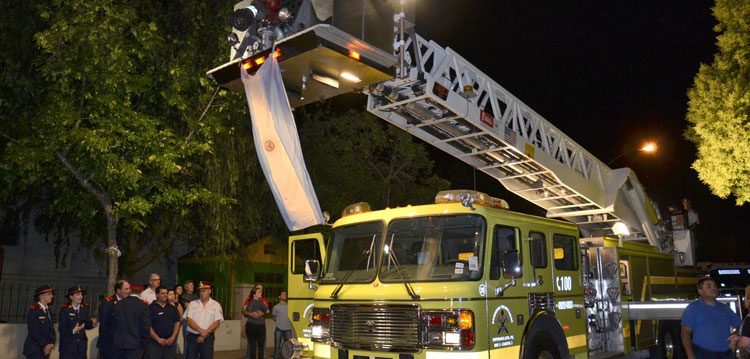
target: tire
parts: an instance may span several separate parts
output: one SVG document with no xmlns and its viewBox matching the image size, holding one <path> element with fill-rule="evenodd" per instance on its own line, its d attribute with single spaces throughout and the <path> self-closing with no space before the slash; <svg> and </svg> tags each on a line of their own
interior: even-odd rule
<svg viewBox="0 0 750 359">
<path fill-rule="evenodd" d="M 559 322 L 555 316 L 544 313 L 535 317 L 529 324 L 530 326 L 524 334 L 524 338 L 522 346 L 523 359 L 570 359 L 565 334 L 561 327 Z"/>
<path fill-rule="evenodd" d="M 659 324 L 658 341 L 658 348 L 656 352 L 656 357 L 662 359 L 682 359 L 686 358 L 682 344 L 680 334 L 680 323 L 677 321 L 664 321 Z"/>
<path fill-rule="evenodd" d="M 560 359 L 561 357 L 559 351 L 557 347 L 552 340 L 543 336 L 539 336 L 532 340 L 527 350 L 524 351 L 524 359 Z"/>
</svg>

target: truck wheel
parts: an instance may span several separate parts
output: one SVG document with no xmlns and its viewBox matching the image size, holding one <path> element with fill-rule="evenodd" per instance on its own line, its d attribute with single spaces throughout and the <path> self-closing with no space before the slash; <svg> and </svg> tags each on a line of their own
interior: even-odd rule
<svg viewBox="0 0 750 359">
<path fill-rule="evenodd" d="M 546 338 L 542 337 L 543 338 L 535 338 L 531 343 L 527 351 L 525 351 L 524 359 L 560 359 L 561 357 L 557 347 L 552 341 Z"/>
<path fill-rule="evenodd" d="M 680 324 L 676 321 L 665 321 L 660 323 L 658 337 L 659 341 L 658 352 L 658 358 L 667 359 L 681 359 L 685 358 L 680 336 Z"/>
</svg>

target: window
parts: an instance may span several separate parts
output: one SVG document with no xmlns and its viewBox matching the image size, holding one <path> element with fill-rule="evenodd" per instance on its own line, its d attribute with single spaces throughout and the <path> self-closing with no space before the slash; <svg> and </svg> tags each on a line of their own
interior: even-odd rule
<svg viewBox="0 0 750 359">
<path fill-rule="evenodd" d="M 578 266 L 577 259 L 577 239 L 573 236 L 556 234 L 553 236 L 554 256 L 555 269 L 564 270 L 577 270 Z"/>
<path fill-rule="evenodd" d="M 394 220 L 389 224 L 385 244 L 388 251 L 383 250 L 380 273 L 380 279 L 383 283 L 407 281 L 453 281 L 476 280 L 481 279 L 485 236 L 485 223 L 482 217 L 475 215 L 450 215 L 407 218 Z"/>
<path fill-rule="evenodd" d="M 490 280 L 496 280 L 500 278 L 500 272 L 502 265 L 502 257 L 505 252 L 509 250 L 518 250 L 517 244 L 518 230 L 515 228 L 496 225 L 494 229 L 492 249 L 491 253 L 490 276 Z"/>
<path fill-rule="evenodd" d="M 546 239 L 544 233 L 534 232 L 530 232 L 529 235 L 530 239 L 531 263 L 534 268 L 547 268 L 547 258 Z"/>
<path fill-rule="evenodd" d="M 336 228 L 333 232 L 333 237 L 329 242 L 326 249 L 328 254 L 326 259 L 325 274 L 321 279 L 321 283 L 336 283 L 343 282 L 346 276 L 347 283 L 368 283 L 374 280 L 377 269 L 377 255 L 381 248 L 384 225 L 382 221 L 360 223 Z"/>
<path fill-rule="evenodd" d="M 292 262 L 292 274 L 302 274 L 304 270 L 305 261 L 314 259 L 320 261 L 321 261 L 320 249 L 316 238 L 306 239 L 293 241 L 292 246 L 293 253 Z"/>
</svg>

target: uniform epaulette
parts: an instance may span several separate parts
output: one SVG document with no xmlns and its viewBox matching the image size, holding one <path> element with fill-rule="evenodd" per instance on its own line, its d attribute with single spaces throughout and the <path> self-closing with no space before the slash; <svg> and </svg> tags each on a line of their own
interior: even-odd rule
<svg viewBox="0 0 750 359">
<path fill-rule="evenodd" d="M 85 302 L 81 303 L 81 306 L 85 308 L 89 308 L 90 306 L 90 304 Z"/>
<path fill-rule="evenodd" d="M 37 304 L 33 304 L 29 306 L 29 309 L 32 310 L 41 310 L 42 308 Z"/>
<path fill-rule="evenodd" d="M 105 296 L 105 300 L 110 303 L 115 303 L 115 300 L 113 295 L 111 295 L 106 297 Z"/>
<path fill-rule="evenodd" d="M 62 305 L 61 308 L 70 308 L 72 307 L 72 303 L 66 303 Z"/>
<path fill-rule="evenodd" d="M 141 301 L 142 302 L 146 305 L 148 306 L 149 304 L 146 300 L 140 299 Z"/>
</svg>

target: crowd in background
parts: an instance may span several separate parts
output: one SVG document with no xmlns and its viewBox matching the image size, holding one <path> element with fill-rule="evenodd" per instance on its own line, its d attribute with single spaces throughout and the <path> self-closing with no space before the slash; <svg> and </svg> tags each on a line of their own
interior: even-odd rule
<svg viewBox="0 0 750 359">
<path fill-rule="evenodd" d="M 23 354 L 28 358 L 48 358 L 54 350 L 58 350 L 62 359 L 87 358 L 88 346 L 87 330 L 99 327 L 99 337 L 97 342 L 98 358 L 131 359 L 173 358 L 183 355 L 188 359 L 209 359 L 213 357 L 215 332 L 224 320 L 221 304 L 211 298 L 213 288 L 210 283 L 189 281 L 171 288 L 163 287 L 159 274 L 151 273 L 148 287 L 139 294 L 134 294 L 130 283 L 126 280 L 118 280 L 114 286 L 114 294 L 104 298 L 100 304 L 97 317 L 93 317 L 89 306 L 84 300 L 85 291 L 79 286 L 68 288 L 65 300 L 57 317 L 59 324 L 57 333 L 54 328 L 55 318 L 48 308 L 54 298 L 54 289 L 48 285 L 38 287 L 35 291 L 34 300 L 27 313 L 28 334 L 24 343 Z M 248 347 L 247 358 L 264 358 L 265 319 L 270 307 L 268 300 L 263 297 L 263 286 L 257 283 L 243 305 L 242 312 L 247 321 L 243 327 L 243 337 L 247 337 Z M 279 348 L 283 340 L 291 338 L 291 323 L 287 317 L 286 292 L 282 291 L 277 305 L 272 309 L 276 326 L 273 357 L 278 359 L 280 354 Z M 182 330 L 184 353 L 178 353 L 177 341 Z M 59 348 L 54 347 L 59 333 Z"/>
</svg>

